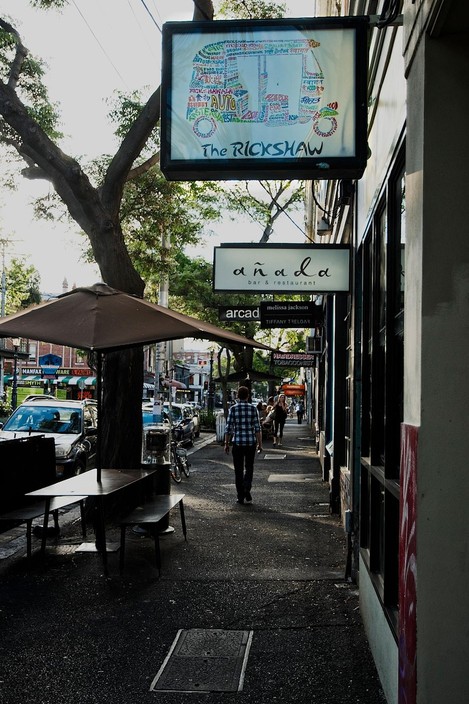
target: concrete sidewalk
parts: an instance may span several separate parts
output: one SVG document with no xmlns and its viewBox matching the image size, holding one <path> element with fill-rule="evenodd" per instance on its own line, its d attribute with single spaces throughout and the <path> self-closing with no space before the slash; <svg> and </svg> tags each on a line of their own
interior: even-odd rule
<svg viewBox="0 0 469 704">
<path fill-rule="evenodd" d="M 124 574 L 118 575 L 118 552 L 109 555 L 109 577 L 104 577 L 99 556 L 74 551 L 81 541 L 78 517 L 73 511 L 61 517 L 62 533 L 58 542 L 50 541 L 45 562 L 36 551 L 29 564 L 21 549 L 0 562 L 0 619 L 3 636 L 0 647 L 0 700 L 5 704 L 24 702 L 47 704 L 137 704 L 152 702 L 167 704 L 199 700 L 207 704 L 230 701 L 266 704 L 277 701 L 286 704 L 381 704 L 385 702 L 360 620 L 357 587 L 345 581 L 346 537 L 338 518 L 329 514 L 328 486 L 322 480 L 313 437 L 307 425 L 287 420 L 283 448 L 266 447 L 256 459 L 252 505 L 237 505 L 231 459 L 211 435 L 190 456 L 192 475 L 171 491 L 184 493 L 188 538 L 184 542 L 177 510 L 170 517 L 174 532 L 161 537 L 162 573 L 159 579 L 154 563 L 153 540 L 128 533 Z M 110 529 L 108 538 L 118 540 L 118 528 Z M 0 550 L 9 549 L 6 540 Z"/>
</svg>

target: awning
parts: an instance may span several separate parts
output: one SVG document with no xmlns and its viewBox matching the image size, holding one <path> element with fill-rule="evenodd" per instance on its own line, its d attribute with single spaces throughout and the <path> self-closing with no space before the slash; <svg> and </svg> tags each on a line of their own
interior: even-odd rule
<svg viewBox="0 0 469 704">
<path fill-rule="evenodd" d="M 39 381 L 43 378 L 39 375 L 28 375 L 24 376 L 18 377 L 18 380 L 25 381 Z"/>
<path fill-rule="evenodd" d="M 187 389 L 187 386 L 182 382 L 175 380 L 169 380 L 165 379 L 161 382 L 163 386 L 170 387 L 178 389 Z"/>
<path fill-rule="evenodd" d="M 67 376 L 58 376 L 56 380 L 57 382 L 62 383 L 68 383 L 70 380 L 71 379 L 75 377 Z"/>
<path fill-rule="evenodd" d="M 85 385 L 88 386 L 95 385 L 96 383 L 96 377 L 87 377 L 85 381 Z"/>
<path fill-rule="evenodd" d="M 73 386 L 78 384 L 80 381 L 85 380 L 89 377 L 82 377 L 74 376 L 69 379 L 68 384 Z"/>
</svg>

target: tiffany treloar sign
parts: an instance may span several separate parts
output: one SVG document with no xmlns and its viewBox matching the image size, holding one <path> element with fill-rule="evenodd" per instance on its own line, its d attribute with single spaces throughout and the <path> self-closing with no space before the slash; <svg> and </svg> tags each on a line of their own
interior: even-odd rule
<svg viewBox="0 0 469 704">
<path fill-rule="evenodd" d="M 166 23 L 163 28 L 162 110 L 161 119 L 161 169 L 168 179 L 182 180 L 253 178 L 360 178 L 366 165 L 366 90 L 368 17 L 345 17 L 341 18 Z"/>
</svg>

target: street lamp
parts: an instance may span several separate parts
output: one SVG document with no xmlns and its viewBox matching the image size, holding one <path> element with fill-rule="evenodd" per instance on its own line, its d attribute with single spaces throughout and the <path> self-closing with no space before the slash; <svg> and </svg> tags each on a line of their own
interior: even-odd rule
<svg viewBox="0 0 469 704">
<path fill-rule="evenodd" d="M 212 348 L 210 351 L 210 366 L 209 373 L 208 406 L 208 411 L 213 413 L 214 407 L 214 400 L 213 377 L 213 362 L 214 352 Z"/>
<path fill-rule="evenodd" d="M 17 374 L 18 356 L 18 352 L 21 342 L 19 338 L 14 338 L 12 341 L 14 352 L 13 356 L 14 362 L 13 376 L 12 385 L 12 410 L 15 410 L 17 406 Z"/>
</svg>

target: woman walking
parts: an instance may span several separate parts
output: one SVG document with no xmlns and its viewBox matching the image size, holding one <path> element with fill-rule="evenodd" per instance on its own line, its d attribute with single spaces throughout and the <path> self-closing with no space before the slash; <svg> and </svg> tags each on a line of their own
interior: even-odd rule
<svg viewBox="0 0 469 704">
<path fill-rule="evenodd" d="M 282 446 L 283 438 L 283 431 L 287 416 L 288 416 L 288 409 L 286 402 L 285 394 L 280 394 L 274 406 L 274 410 L 275 414 L 274 419 L 274 433 L 273 446 Z"/>
</svg>

